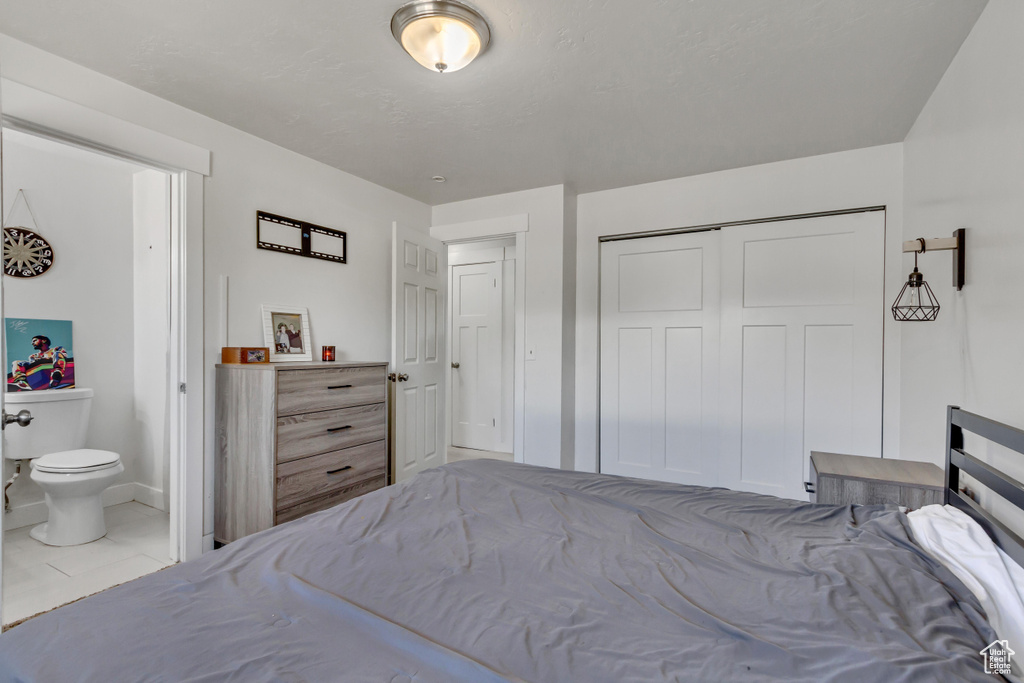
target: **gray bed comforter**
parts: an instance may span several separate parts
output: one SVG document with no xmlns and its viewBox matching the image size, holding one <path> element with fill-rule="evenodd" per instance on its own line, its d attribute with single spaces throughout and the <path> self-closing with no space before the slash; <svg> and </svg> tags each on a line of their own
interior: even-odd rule
<svg viewBox="0 0 1024 683">
<path fill-rule="evenodd" d="M 196 560 L 140 579 L 31 620 L 0 636 L 0 679 L 12 681 L 240 681 L 371 681 L 375 683 L 533 681 L 987 681 L 978 652 L 995 637 L 975 600 L 954 577 L 913 544 L 903 515 L 891 507 L 829 507 L 745 493 L 552 470 L 488 460 L 447 465 L 329 510 L 250 537 Z"/>
</svg>

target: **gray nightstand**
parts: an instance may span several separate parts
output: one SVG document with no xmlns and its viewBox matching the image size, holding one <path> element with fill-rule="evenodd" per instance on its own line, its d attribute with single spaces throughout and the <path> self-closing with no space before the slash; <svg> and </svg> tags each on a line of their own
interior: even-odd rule
<svg viewBox="0 0 1024 683">
<path fill-rule="evenodd" d="M 934 464 L 899 460 L 838 454 L 811 451 L 810 481 L 805 486 L 812 502 L 837 505 L 860 504 L 895 504 L 915 509 L 931 504 L 943 503 L 944 472 Z"/>
</svg>

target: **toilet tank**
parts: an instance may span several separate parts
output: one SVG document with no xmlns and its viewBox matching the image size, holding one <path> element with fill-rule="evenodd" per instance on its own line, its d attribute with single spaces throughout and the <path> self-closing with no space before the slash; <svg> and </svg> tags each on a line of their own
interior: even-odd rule
<svg viewBox="0 0 1024 683">
<path fill-rule="evenodd" d="M 21 427 L 16 424 L 7 425 L 3 432 L 4 454 L 5 459 L 28 459 L 40 457 L 49 453 L 84 448 L 93 393 L 90 388 L 71 388 L 67 389 L 9 392 L 4 395 L 6 413 L 15 414 L 27 408 L 34 418 L 28 427 Z"/>
</svg>

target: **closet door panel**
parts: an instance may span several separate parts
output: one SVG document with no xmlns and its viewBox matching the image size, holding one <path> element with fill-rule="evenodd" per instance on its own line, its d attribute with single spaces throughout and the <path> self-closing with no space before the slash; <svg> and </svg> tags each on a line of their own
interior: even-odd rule
<svg viewBox="0 0 1024 683">
<path fill-rule="evenodd" d="M 801 306 L 851 305 L 855 297 L 855 264 L 852 257 L 857 235 L 852 231 L 843 230 L 839 232 L 801 236 L 791 235 L 753 239 L 743 242 L 743 308 L 771 308 Z M 769 224 L 760 224 L 760 232 L 773 233 Z M 753 226 L 743 226 L 739 229 L 750 231 Z M 823 254 L 836 257 L 822 258 Z"/>
<path fill-rule="evenodd" d="M 866 212 L 728 227 L 722 230 L 721 421 L 722 456 L 720 478 L 726 487 L 806 500 L 802 484 L 807 478 L 810 450 L 879 456 L 881 447 L 883 280 L 884 212 Z"/>
<path fill-rule="evenodd" d="M 785 421 L 787 360 L 787 326 L 749 326 L 742 329 L 741 410 L 739 449 L 741 482 L 747 485 L 781 486 L 778 463 L 784 459 L 786 443 Z"/>
<path fill-rule="evenodd" d="M 664 251 L 645 251 L 637 253 L 621 254 L 615 263 L 618 270 L 618 312 L 696 311 L 702 309 L 702 249 L 689 248 Z"/>
<path fill-rule="evenodd" d="M 718 297 L 719 261 L 717 232 L 704 232 L 603 243 L 602 247 L 601 306 L 601 472 L 685 483 L 712 485 L 717 481 Z"/>
<path fill-rule="evenodd" d="M 665 469 L 698 476 L 708 468 L 702 458 L 704 443 L 703 423 L 707 416 L 704 404 L 703 367 L 703 329 L 698 327 L 667 328 L 665 332 Z"/>
<path fill-rule="evenodd" d="M 655 428 L 654 383 L 655 378 L 652 342 L 652 328 L 625 328 L 618 331 L 619 390 L 617 403 L 618 427 L 617 449 L 619 462 L 629 465 L 648 467 L 652 466 Z"/>
<path fill-rule="evenodd" d="M 853 325 L 809 325 L 804 328 L 804 403 L 803 444 L 814 444 L 814 450 L 836 453 L 851 453 L 856 447 L 853 437 L 856 405 L 854 390 L 856 385 L 854 367 L 855 338 Z"/>
</svg>

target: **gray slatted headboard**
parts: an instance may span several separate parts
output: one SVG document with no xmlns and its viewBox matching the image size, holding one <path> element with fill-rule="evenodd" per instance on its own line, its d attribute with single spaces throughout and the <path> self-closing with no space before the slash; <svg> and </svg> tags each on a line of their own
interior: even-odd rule
<svg viewBox="0 0 1024 683">
<path fill-rule="evenodd" d="M 1020 565 L 1024 567 L 1024 539 L 959 490 L 961 472 L 967 474 L 1018 508 L 1024 510 L 1024 484 L 964 451 L 964 432 L 968 432 L 1024 455 L 1024 431 L 1006 425 L 963 410 L 956 406 L 948 406 L 947 413 L 945 487 L 945 503 L 957 507 L 969 515 L 982 526 L 998 546 Z"/>
</svg>

